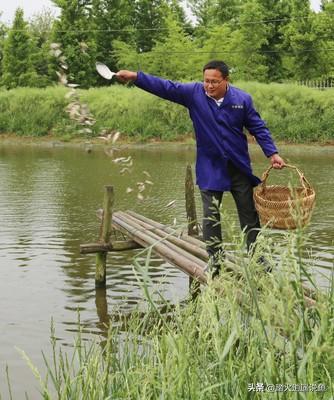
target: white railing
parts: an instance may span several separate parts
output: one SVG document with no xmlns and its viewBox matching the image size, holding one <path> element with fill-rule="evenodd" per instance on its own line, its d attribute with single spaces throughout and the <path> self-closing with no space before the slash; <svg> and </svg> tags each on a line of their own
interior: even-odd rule
<svg viewBox="0 0 334 400">
<path fill-rule="evenodd" d="M 297 86 L 298 85 L 305 86 L 316 89 L 321 90 L 325 90 L 334 88 L 334 80 L 332 79 L 326 79 L 322 80 L 302 80 L 296 81 Z"/>
</svg>

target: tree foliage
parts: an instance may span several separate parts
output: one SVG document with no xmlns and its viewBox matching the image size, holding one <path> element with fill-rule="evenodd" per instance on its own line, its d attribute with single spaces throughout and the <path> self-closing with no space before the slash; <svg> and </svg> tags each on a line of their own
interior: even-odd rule
<svg viewBox="0 0 334 400">
<path fill-rule="evenodd" d="M 52 77 L 50 74 L 50 56 L 49 54 L 52 30 L 55 19 L 54 13 L 49 9 L 44 9 L 39 13 L 35 14 L 29 22 L 29 26 L 28 28 L 32 39 L 34 43 L 33 47 L 34 51 L 31 55 L 34 69 L 38 75 L 39 79 L 39 86 L 43 87 L 52 84 Z"/>
<path fill-rule="evenodd" d="M 96 55 L 96 22 L 93 16 L 93 4 L 92 0 L 52 0 L 61 10 L 61 16 L 54 22 L 52 37 L 53 41 L 61 44 L 66 62 L 69 67 L 69 77 L 71 81 L 84 87 L 90 87 L 96 83 L 95 65 Z"/>
<path fill-rule="evenodd" d="M 235 23 L 238 18 L 240 14 L 240 7 L 245 3 L 241 0 L 189 0 L 189 4 L 192 11 L 198 22 L 198 26 L 206 28 L 213 25 L 229 23 L 231 24 Z"/>
<path fill-rule="evenodd" d="M 326 2 L 323 1 L 323 5 L 322 9 L 323 11 L 315 16 L 314 27 L 315 32 L 317 39 L 318 45 L 321 50 L 319 53 L 320 57 L 320 70 L 319 75 L 327 77 L 334 79 L 334 12 L 334 2 L 326 0 Z"/>
<path fill-rule="evenodd" d="M 156 42 L 150 52 L 141 52 L 137 53 L 130 45 L 120 41 L 115 41 L 114 45 L 115 49 L 115 55 L 118 60 L 118 68 L 129 68 L 137 70 L 151 71 L 154 74 L 168 77 L 170 79 L 195 79 L 198 75 L 200 66 L 194 60 L 196 56 L 196 48 L 190 36 L 186 34 L 178 20 L 174 18 L 173 14 L 170 10 L 165 20 L 166 32 L 164 36 L 161 40 Z M 192 53 L 192 57 L 188 56 Z"/>
<path fill-rule="evenodd" d="M 237 79 L 250 80 L 267 81 L 268 66 L 267 68 L 265 57 L 262 52 L 262 48 L 267 42 L 267 26 L 262 22 L 265 16 L 263 7 L 255 0 L 248 0 L 242 7 L 241 15 L 239 21 L 238 28 L 233 32 L 232 39 L 232 46 L 235 50 L 233 56 Z"/>
<path fill-rule="evenodd" d="M 291 3 L 291 19 L 284 29 L 285 47 L 289 53 L 285 60 L 289 63 L 288 67 L 290 71 L 291 76 L 296 79 L 303 76 L 308 77 L 318 76 L 319 68 L 320 66 L 318 62 L 314 62 L 319 55 L 319 47 L 317 41 L 317 36 L 314 27 L 315 15 L 310 11 L 309 0 L 293 0 Z"/>
<path fill-rule="evenodd" d="M 93 0 L 93 13 L 95 20 L 96 31 L 95 35 L 96 41 L 96 54 L 97 60 L 106 63 L 113 71 L 116 67 L 117 61 L 115 57 L 113 44 L 114 40 L 120 40 L 126 43 L 131 43 L 131 46 L 135 46 L 135 40 L 132 39 L 132 35 L 134 31 L 133 24 L 133 11 L 129 0 Z M 103 83 L 102 77 L 98 82 Z"/>
<path fill-rule="evenodd" d="M 2 75 L 2 69 L 3 51 L 6 34 L 7 29 L 5 25 L 0 20 L 0 81 L 1 83 Z M 1 16 L 1 11 L 0 13 L 0 18 Z"/>
<path fill-rule="evenodd" d="M 37 74 L 33 67 L 32 56 L 35 50 L 34 48 L 34 44 L 28 31 L 27 24 L 24 20 L 22 9 L 18 8 L 16 12 L 12 28 L 9 32 L 7 37 L 4 42 L 2 66 L 2 85 L 9 89 L 21 86 L 36 86 L 38 82 Z"/>
<path fill-rule="evenodd" d="M 196 21 L 190 22 L 184 9 L 184 0 L 52 0 L 60 10 L 60 15 L 56 18 L 47 13 L 38 15 L 27 24 L 24 20 L 22 10 L 18 11 L 12 26 L 6 29 L 0 28 L 1 83 L 8 88 L 24 85 L 43 86 L 57 81 L 57 62 L 49 54 L 50 43 L 55 42 L 61 46 L 63 60 L 68 66 L 69 81 L 87 87 L 107 84 L 95 71 L 95 61 L 105 62 L 113 71 L 118 68 L 142 70 L 176 80 L 186 80 L 201 79 L 201 66 L 211 59 L 223 59 L 231 67 L 233 79 L 283 82 L 289 80 L 321 79 L 334 76 L 334 0 L 322 0 L 321 12 L 316 13 L 311 10 L 309 0 L 187 0 Z"/>
<path fill-rule="evenodd" d="M 167 6 L 165 0 L 135 0 L 133 3 L 134 18 L 133 22 L 134 32 L 134 37 L 136 45 L 136 50 L 139 52 L 146 52 L 151 50 L 155 42 L 163 37 L 165 27 L 165 21 L 163 17 Z"/>
</svg>

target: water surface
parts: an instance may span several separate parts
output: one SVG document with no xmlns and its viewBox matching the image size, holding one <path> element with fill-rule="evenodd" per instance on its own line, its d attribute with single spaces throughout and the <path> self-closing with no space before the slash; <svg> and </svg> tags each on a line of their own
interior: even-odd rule
<svg viewBox="0 0 334 400">
<path fill-rule="evenodd" d="M 49 353 L 50 322 L 53 317 L 57 339 L 64 345 L 72 345 L 77 328 L 78 309 L 85 333 L 104 336 L 106 328 L 104 324 L 115 310 L 126 313 L 138 304 L 143 296 L 132 269 L 132 259 L 139 251 L 128 251 L 108 256 L 107 289 L 95 291 L 94 284 L 95 263 L 94 255 L 79 255 L 79 244 L 96 241 L 100 224 L 95 212 L 102 204 L 104 185 L 114 184 L 116 198 L 115 209 L 123 210 L 130 209 L 162 222 L 172 224 L 175 218 L 178 224 L 185 223 L 184 179 L 186 164 L 194 162 L 194 150 L 192 146 L 151 146 L 124 149 L 118 153 L 118 157 L 131 155 L 134 160 L 133 173 L 121 175 L 118 168 L 104 152 L 100 146 L 87 153 L 85 146 L 75 147 L 50 146 L 46 147 L 0 144 L 0 224 L 0 301 L 1 305 L 0 344 L 0 392 L 6 399 L 5 365 L 8 364 L 11 376 L 14 399 L 23 398 L 25 389 L 32 398 L 36 398 L 38 384 L 15 347 L 23 349 L 40 369 L 43 364 L 41 350 Z M 282 148 L 282 154 L 289 162 L 299 166 L 317 191 L 317 204 L 310 227 L 309 249 L 315 257 L 319 283 L 325 285 L 333 265 L 334 211 L 333 193 L 334 173 L 334 147 L 320 147 L 292 146 Z M 186 295 L 188 288 L 188 277 L 155 256 L 151 261 L 149 273 L 154 284 L 160 287 L 166 298 L 173 302 L 181 301 Z M 146 201 L 140 203 L 134 194 L 127 195 L 125 190 L 146 178 L 142 171 L 148 171 L 154 184 Z M 258 148 L 251 148 L 255 171 L 259 176 L 269 164 Z M 237 222 L 233 201 L 228 193 L 224 199 L 224 205 L 232 219 Z M 272 179 L 285 180 L 283 173 L 273 172 Z M 196 196 L 198 216 L 202 216 L 198 190 Z M 175 200 L 175 207 L 166 208 L 166 204 Z M 145 262 L 145 255 L 140 255 L 139 259 Z"/>
</svg>

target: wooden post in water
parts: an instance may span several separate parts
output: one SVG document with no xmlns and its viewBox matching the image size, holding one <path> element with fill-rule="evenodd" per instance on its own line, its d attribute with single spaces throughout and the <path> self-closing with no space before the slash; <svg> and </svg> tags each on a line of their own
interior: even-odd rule
<svg viewBox="0 0 334 400">
<path fill-rule="evenodd" d="M 188 226 L 188 236 L 194 236 L 198 234 L 198 229 L 196 209 L 194 190 L 194 185 L 193 181 L 191 165 L 189 163 L 186 168 L 185 189 L 185 199 L 186 211 Z M 189 287 L 191 295 L 194 300 L 200 292 L 200 285 L 199 281 L 195 281 L 192 277 L 189 277 Z"/>
<path fill-rule="evenodd" d="M 105 186 L 105 189 L 103 205 L 103 215 L 101 225 L 101 233 L 100 240 L 104 245 L 108 245 L 110 241 L 111 231 L 112 213 L 112 209 L 114 201 L 114 197 L 113 186 Z M 106 286 L 106 271 L 107 251 L 101 251 L 96 254 L 96 264 L 95 283 L 95 287 L 100 288 Z"/>
<path fill-rule="evenodd" d="M 191 165 L 188 164 L 186 169 L 185 188 L 185 200 L 186 210 L 188 225 L 188 236 L 194 236 L 198 234 L 197 220 L 195 200 L 194 191 L 194 185 L 193 181 Z"/>
</svg>

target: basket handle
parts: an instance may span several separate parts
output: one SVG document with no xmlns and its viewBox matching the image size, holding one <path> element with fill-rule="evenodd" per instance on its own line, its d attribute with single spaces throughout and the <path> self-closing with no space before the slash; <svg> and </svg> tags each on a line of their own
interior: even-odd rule
<svg viewBox="0 0 334 400">
<path fill-rule="evenodd" d="M 311 185 L 310 184 L 307 180 L 304 175 L 296 166 L 288 164 L 285 164 L 284 167 L 287 167 L 293 169 L 298 173 L 300 180 L 302 186 L 305 191 L 308 189 L 311 189 Z M 263 173 L 262 178 L 262 186 L 264 191 L 266 186 L 266 181 L 269 175 L 269 173 L 273 168 L 273 166 L 271 166 Z"/>
</svg>

